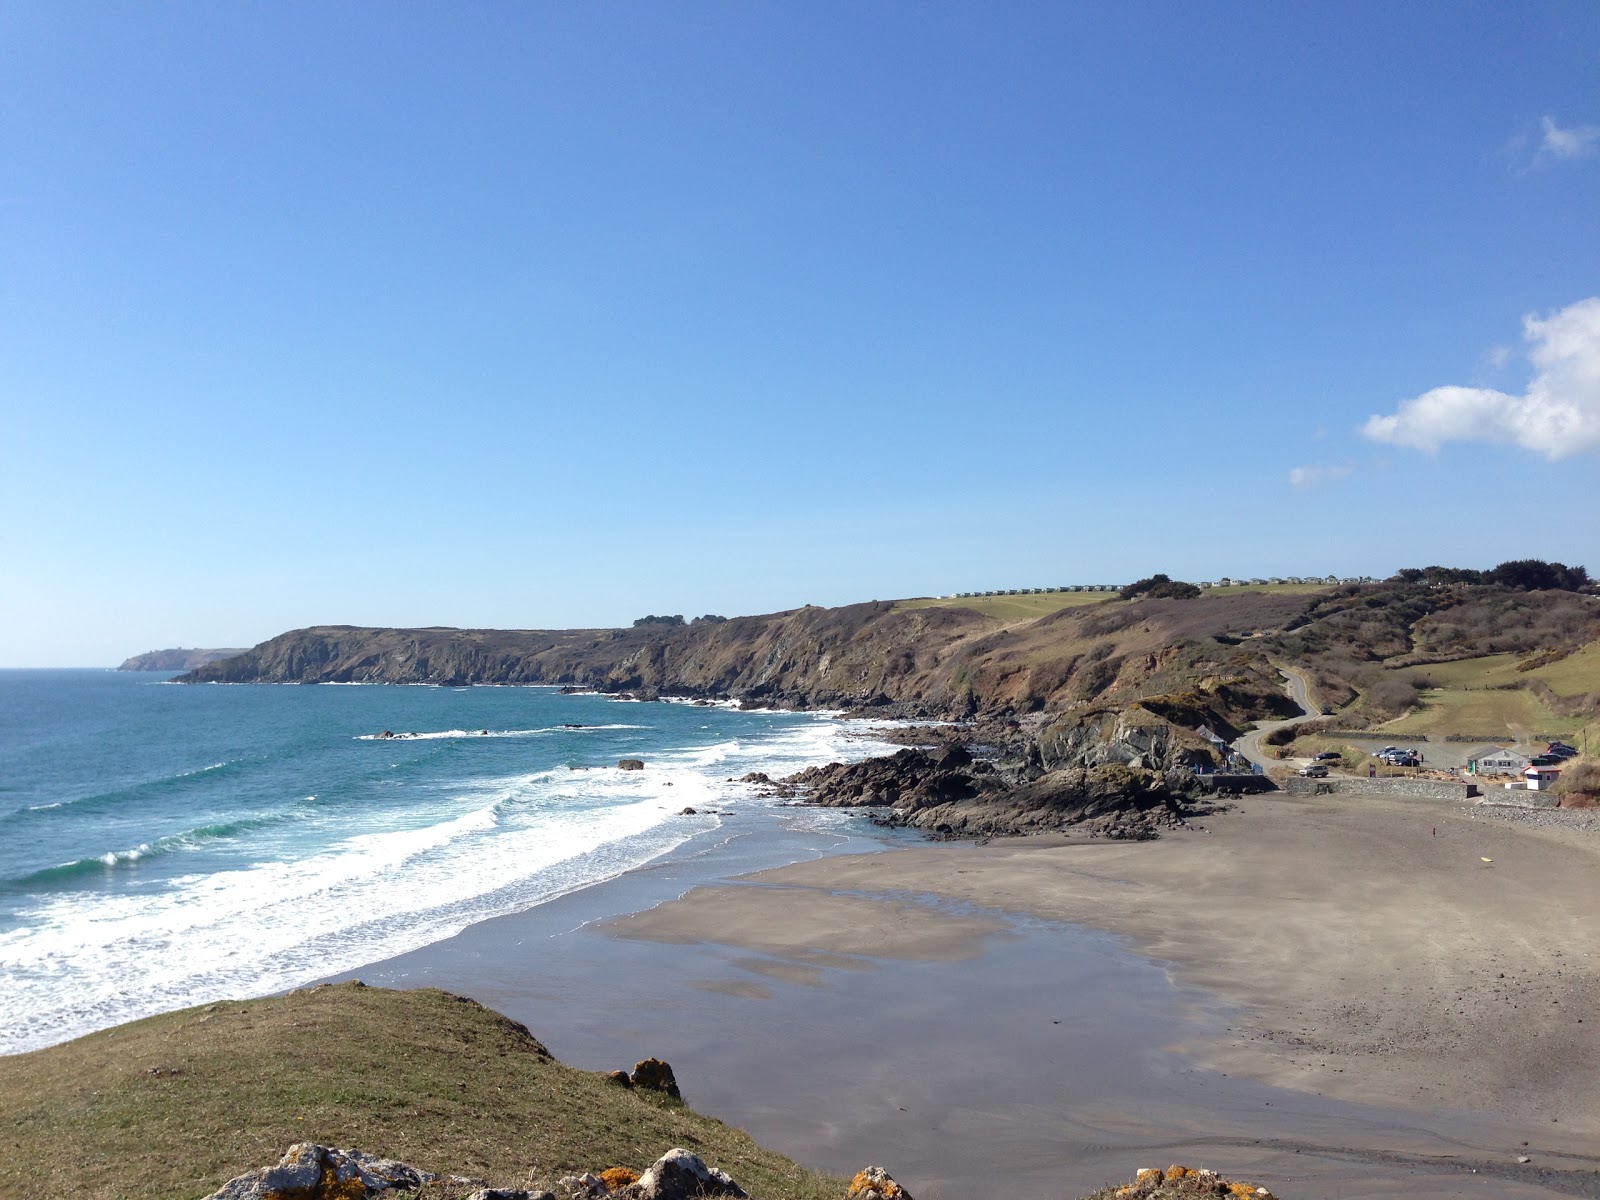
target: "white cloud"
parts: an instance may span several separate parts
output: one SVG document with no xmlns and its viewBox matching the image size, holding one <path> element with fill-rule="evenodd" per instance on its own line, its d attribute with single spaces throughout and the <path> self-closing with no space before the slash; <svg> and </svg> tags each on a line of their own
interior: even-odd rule
<svg viewBox="0 0 1600 1200">
<path fill-rule="evenodd" d="M 1298 487 L 1313 487 L 1343 479 L 1352 474 L 1354 468 L 1347 465 L 1309 465 L 1292 468 L 1289 472 L 1289 480 L 1292 485 Z"/>
<path fill-rule="evenodd" d="M 1585 156 L 1600 146 L 1600 126 L 1579 126 L 1567 129 L 1560 128 L 1550 116 L 1544 116 L 1541 121 L 1543 133 L 1539 150 L 1541 156 L 1561 160 L 1573 159 Z"/>
<path fill-rule="evenodd" d="M 1473 440 L 1512 443 L 1556 460 L 1587 451 L 1600 451 L 1600 297 L 1590 297 L 1547 316 L 1529 314 L 1523 321 L 1527 355 L 1536 372 L 1522 396 L 1491 389 L 1457 386 L 1438 387 L 1401 403 L 1394 415 L 1370 417 L 1360 432 L 1372 440 L 1435 452 L 1446 442 Z"/>
</svg>

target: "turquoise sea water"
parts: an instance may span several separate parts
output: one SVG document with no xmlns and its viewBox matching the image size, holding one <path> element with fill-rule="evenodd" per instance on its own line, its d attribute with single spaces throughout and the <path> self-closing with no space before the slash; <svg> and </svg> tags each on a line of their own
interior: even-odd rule
<svg viewBox="0 0 1600 1200">
<path fill-rule="evenodd" d="M 529 906 L 639 866 L 719 826 L 722 815 L 680 815 L 685 806 L 751 815 L 771 805 L 732 780 L 753 769 L 777 775 L 877 749 L 825 716 L 617 701 L 538 688 L 175 685 L 164 675 L 99 671 L 0 671 L 0 1053 L 21 1052 L 150 1013 L 214 999 L 282 989 L 440 940 L 475 921 Z M 644 772 L 616 770 L 621 757 L 643 758 Z M 855 819 L 819 810 L 806 819 L 826 823 Z"/>
</svg>

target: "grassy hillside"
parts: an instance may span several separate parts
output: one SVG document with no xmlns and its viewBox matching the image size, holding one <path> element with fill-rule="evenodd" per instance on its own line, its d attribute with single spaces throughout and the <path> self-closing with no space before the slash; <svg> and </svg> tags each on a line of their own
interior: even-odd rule
<svg viewBox="0 0 1600 1200">
<path fill-rule="evenodd" d="M 617 1165 L 642 1170 L 666 1150 L 681 1145 L 726 1170 L 754 1196 L 800 1200 L 838 1200 L 846 1185 L 758 1147 L 744 1133 L 654 1094 L 625 1089 L 554 1061 L 525 1029 L 475 1003 L 437 990 L 397 991 L 341 985 L 245 1002 L 230 1002 L 161 1015 L 28 1054 L 0 1059 L 0 1196 L 48 1200 L 104 1200 L 200 1197 L 248 1169 L 273 1163 L 292 1142 L 309 1140 L 388 1155 L 435 1173 L 468 1175 L 500 1185 Z"/>
</svg>

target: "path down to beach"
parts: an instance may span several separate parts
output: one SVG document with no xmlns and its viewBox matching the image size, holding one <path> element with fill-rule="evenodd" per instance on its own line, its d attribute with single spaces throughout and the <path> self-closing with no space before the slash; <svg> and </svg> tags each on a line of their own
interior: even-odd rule
<svg viewBox="0 0 1600 1200">
<path fill-rule="evenodd" d="M 1303 674 L 1295 669 L 1278 664 L 1273 664 L 1285 680 L 1285 692 L 1302 710 L 1301 715 L 1283 720 L 1259 723 L 1256 728 L 1244 734 L 1233 743 L 1233 749 L 1248 761 L 1265 767 L 1267 758 L 1262 746 L 1262 740 L 1266 734 L 1282 728 L 1294 726 L 1313 719 L 1317 714 L 1310 700 L 1308 682 Z"/>
</svg>

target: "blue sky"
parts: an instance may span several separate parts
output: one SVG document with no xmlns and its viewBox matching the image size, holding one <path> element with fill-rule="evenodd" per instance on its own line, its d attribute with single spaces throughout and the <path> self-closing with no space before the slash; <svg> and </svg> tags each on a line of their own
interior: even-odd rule
<svg viewBox="0 0 1600 1200">
<path fill-rule="evenodd" d="M 966 4 L 110 5 L 12 2 L 0 9 L 0 665 L 96 665 L 156 646 L 249 644 L 306 623 L 562 626 L 625 623 L 646 612 L 735 613 L 982 588 L 1233 574 L 1361 573 L 1539 555 L 1600 569 L 1600 12 L 1595 4 Z"/>
</svg>

